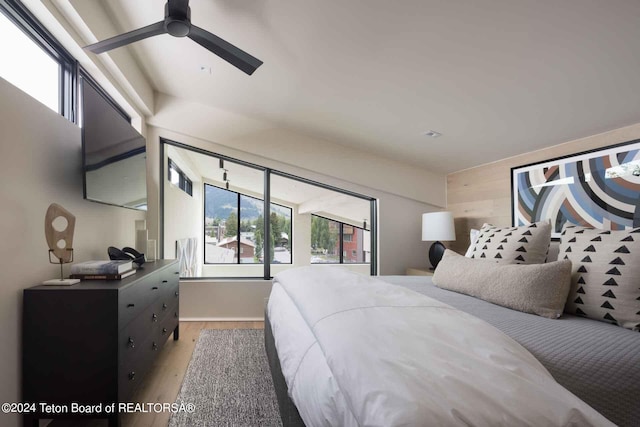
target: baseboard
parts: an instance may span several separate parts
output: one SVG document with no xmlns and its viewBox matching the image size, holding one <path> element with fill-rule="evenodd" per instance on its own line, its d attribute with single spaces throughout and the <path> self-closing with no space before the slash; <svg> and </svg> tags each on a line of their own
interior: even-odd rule
<svg viewBox="0 0 640 427">
<path fill-rule="evenodd" d="M 211 321 L 222 322 L 226 321 L 233 322 L 263 322 L 265 317 L 180 317 L 180 322 L 204 322 Z"/>
</svg>

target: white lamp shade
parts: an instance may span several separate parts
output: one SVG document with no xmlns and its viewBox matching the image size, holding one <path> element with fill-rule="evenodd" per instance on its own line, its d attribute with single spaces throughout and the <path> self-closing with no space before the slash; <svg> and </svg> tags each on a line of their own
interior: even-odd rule
<svg viewBox="0 0 640 427">
<path fill-rule="evenodd" d="M 452 212 L 432 212 L 422 214 L 422 241 L 455 241 L 455 230 L 453 216 Z"/>
</svg>

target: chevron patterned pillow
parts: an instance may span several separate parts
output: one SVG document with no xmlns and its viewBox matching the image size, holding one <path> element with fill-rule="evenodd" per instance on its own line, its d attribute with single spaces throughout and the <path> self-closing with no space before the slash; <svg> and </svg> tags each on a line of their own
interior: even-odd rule
<svg viewBox="0 0 640 427">
<path fill-rule="evenodd" d="M 561 241 L 558 259 L 568 259 L 572 261 L 572 285 L 565 308 L 566 312 L 602 321 L 609 322 L 636 331 L 640 331 L 640 228 L 614 231 L 588 228 L 570 225 L 565 225 L 561 234 Z"/>
<path fill-rule="evenodd" d="M 545 262 L 548 252 L 550 243 L 551 227 L 548 221 L 517 227 L 505 227 L 501 228 L 485 223 L 480 230 L 480 233 L 469 258 L 490 260 L 498 263 L 515 264 L 537 264 Z"/>
</svg>

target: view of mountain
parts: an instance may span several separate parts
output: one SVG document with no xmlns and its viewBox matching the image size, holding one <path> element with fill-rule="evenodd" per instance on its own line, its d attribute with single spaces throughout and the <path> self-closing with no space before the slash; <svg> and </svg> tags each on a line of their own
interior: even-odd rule
<svg viewBox="0 0 640 427">
<path fill-rule="evenodd" d="M 238 206 L 238 193 L 209 185 L 205 185 L 205 217 L 210 218 L 227 219 L 231 212 L 237 212 Z M 241 210 L 240 214 L 242 221 L 252 221 L 258 218 L 264 212 L 262 200 L 247 196 L 241 194 L 240 199 Z M 272 204 L 270 209 L 280 215 L 290 218 L 291 213 L 290 209 L 280 206 Z"/>
</svg>

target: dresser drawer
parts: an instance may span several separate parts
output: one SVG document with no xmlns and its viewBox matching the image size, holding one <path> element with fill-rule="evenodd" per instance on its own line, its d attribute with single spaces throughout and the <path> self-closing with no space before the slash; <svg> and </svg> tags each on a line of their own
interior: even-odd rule
<svg viewBox="0 0 640 427">
<path fill-rule="evenodd" d="M 118 328 L 121 329 L 134 319 L 138 317 L 153 302 L 160 296 L 160 287 L 155 278 L 150 278 L 120 292 L 119 299 L 119 311 Z"/>
<path fill-rule="evenodd" d="M 163 287 L 161 297 L 169 301 L 176 300 L 177 300 L 179 296 L 179 284 L 177 281 L 174 283 L 170 283 Z"/>
<path fill-rule="evenodd" d="M 161 347 L 165 344 L 169 336 L 171 335 L 178 324 L 178 318 L 173 315 L 178 313 L 174 311 L 163 320 L 163 321 L 154 332 L 153 340 Z"/>
<path fill-rule="evenodd" d="M 168 316 L 152 330 L 150 336 L 148 336 L 130 352 L 125 354 L 119 367 L 118 390 L 118 394 L 120 401 L 127 401 L 131 396 L 133 392 L 140 382 L 152 365 L 159 352 L 165 344 L 178 324 L 178 319 L 173 315 L 178 313 L 174 312 L 171 316 Z"/>
<path fill-rule="evenodd" d="M 135 357 L 127 357 L 125 361 L 118 369 L 118 400 L 121 402 L 128 402 L 135 390 L 139 385 L 149 369 L 150 369 L 157 354 L 159 346 L 152 341 L 151 337 L 147 337 L 143 342 L 136 346 L 136 353 Z"/>
<path fill-rule="evenodd" d="M 171 286 L 171 281 L 177 282 L 173 274 L 172 269 L 168 269 L 157 275 L 151 275 L 136 283 L 136 284 L 120 291 L 119 298 L 119 329 L 121 329 L 138 316 L 150 305 L 163 295 L 168 293 Z"/>
<path fill-rule="evenodd" d="M 176 264 L 176 268 L 168 268 L 162 272 L 161 276 L 161 280 L 165 280 L 169 283 L 178 283 L 179 279 L 179 271 L 178 264 Z"/>
<path fill-rule="evenodd" d="M 143 313 L 133 320 L 120 331 L 119 364 L 126 363 L 127 360 L 133 357 L 137 357 L 140 348 L 139 344 L 146 340 L 150 337 L 155 335 L 155 331 L 162 328 L 160 325 L 164 324 L 167 318 L 171 318 L 178 319 L 178 301 L 175 297 L 170 300 L 162 298 L 155 301 L 143 311 Z"/>
</svg>

